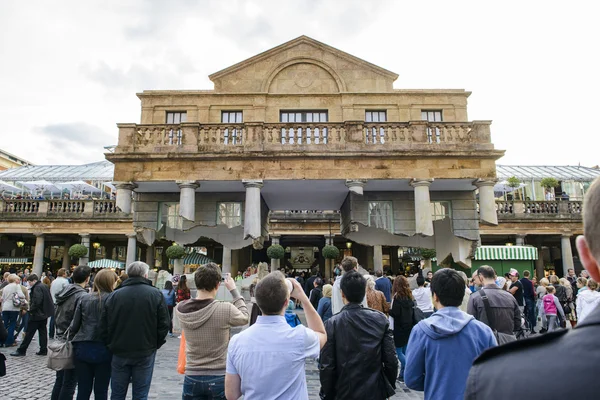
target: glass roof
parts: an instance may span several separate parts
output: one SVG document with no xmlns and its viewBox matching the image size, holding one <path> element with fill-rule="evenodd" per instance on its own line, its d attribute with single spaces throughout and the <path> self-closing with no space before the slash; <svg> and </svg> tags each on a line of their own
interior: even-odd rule
<svg viewBox="0 0 600 400">
<path fill-rule="evenodd" d="M 12 182 L 21 181 L 46 180 L 50 182 L 63 182 L 79 180 L 88 181 L 112 181 L 114 173 L 114 165 L 108 161 L 102 161 L 93 163 L 81 165 L 48 165 L 26 166 L 8 169 L 0 172 L 0 180 Z"/>
<path fill-rule="evenodd" d="M 523 181 L 528 180 L 540 180 L 547 177 L 552 177 L 558 180 L 591 181 L 600 176 L 600 169 L 578 166 L 538 166 L 496 165 L 498 180 L 505 180 L 513 176 Z"/>
</svg>

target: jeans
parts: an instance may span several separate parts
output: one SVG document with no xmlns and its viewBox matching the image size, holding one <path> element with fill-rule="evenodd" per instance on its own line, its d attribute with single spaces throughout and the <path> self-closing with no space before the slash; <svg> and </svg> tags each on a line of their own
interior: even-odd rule
<svg viewBox="0 0 600 400">
<path fill-rule="evenodd" d="M 535 307 L 535 303 L 534 299 L 527 299 L 526 297 L 525 301 L 526 317 L 530 324 L 532 330 L 535 328 L 536 324 Z"/>
<path fill-rule="evenodd" d="M 553 331 L 558 327 L 557 324 L 558 318 L 557 320 L 557 315 L 546 314 L 546 318 L 547 316 L 548 332 L 552 332 Z"/>
<path fill-rule="evenodd" d="M 19 311 L 2 311 L 2 317 L 4 324 L 5 328 L 7 329 L 8 333 L 7 339 L 2 343 L 6 346 L 12 346 L 15 339 L 14 334 L 17 320 L 19 315 Z"/>
<path fill-rule="evenodd" d="M 67 370 L 57 371 L 56 374 L 55 384 L 54 385 L 51 396 L 51 400 L 72 400 L 76 389 L 77 383 L 77 378 L 76 374 L 75 369 L 69 369 Z"/>
<path fill-rule="evenodd" d="M 184 380 L 182 400 L 213 400 L 211 399 L 225 400 L 224 376 L 188 376 L 186 375 Z"/>
<path fill-rule="evenodd" d="M 49 328 L 49 337 L 50 339 L 54 339 L 55 335 L 55 317 L 53 316 L 50 317 Z"/>
<path fill-rule="evenodd" d="M 406 364 L 406 359 L 405 354 L 406 356 L 407 345 L 404 346 L 396 348 L 396 352 L 399 360 L 401 364 L 400 375 L 400 377 L 404 378 L 404 372 Z"/>
<path fill-rule="evenodd" d="M 29 320 L 26 332 L 25 338 L 17 350 L 20 354 L 21 353 L 25 354 L 34 336 L 36 331 L 38 331 L 39 337 L 40 352 L 44 353 L 47 352 L 47 344 L 48 340 L 47 331 L 47 319 L 34 321 L 33 320 Z"/>
<path fill-rule="evenodd" d="M 124 400 L 126 397 L 130 380 L 132 383 L 132 397 L 136 400 L 147 400 L 153 373 L 156 351 L 154 351 L 151 355 L 139 358 L 126 358 L 113 355 L 111 366 L 112 367 L 111 382 L 111 400 Z"/>
<path fill-rule="evenodd" d="M 90 363 L 82 361 L 75 357 L 75 368 L 77 380 L 78 391 L 77 396 L 77 400 L 89 400 L 93 390 L 95 400 L 107 400 L 109 383 L 111 378 L 111 362 L 109 361 L 102 363 Z"/>
<path fill-rule="evenodd" d="M 19 327 L 15 333 L 15 338 L 19 337 L 18 336 L 21 332 L 22 331 L 26 332 L 27 330 L 29 318 L 29 314 L 30 313 L 26 312 L 22 314 L 21 313 Z"/>
<path fill-rule="evenodd" d="M 172 334 L 173 332 L 173 310 L 174 306 L 167 306 L 169 314 L 169 318 L 170 322 L 169 331 L 168 333 Z"/>
</svg>

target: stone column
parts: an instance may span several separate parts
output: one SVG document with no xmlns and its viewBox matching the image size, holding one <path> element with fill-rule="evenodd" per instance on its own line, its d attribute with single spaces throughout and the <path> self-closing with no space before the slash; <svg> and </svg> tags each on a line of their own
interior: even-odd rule
<svg viewBox="0 0 600 400">
<path fill-rule="evenodd" d="M 496 183 L 496 180 L 492 180 L 478 179 L 472 183 L 479 189 L 479 206 L 480 222 L 489 225 L 498 225 L 498 222 L 496 206 L 493 187 Z"/>
<path fill-rule="evenodd" d="M 573 260 L 571 244 L 571 233 L 566 233 L 561 235 L 561 250 L 563 269 L 563 276 L 566 277 L 568 276 L 568 269 L 574 269 L 574 265 Z"/>
<path fill-rule="evenodd" d="M 517 234 L 516 237 L 516 245 L 519 246 L 524 246 L 525 244 L 525 236 L 527 235 L 523 235 Z"/>
<path fill-rule="evenodd" d="M 536 261 L 535 259 L 535 268 L 536 274 L 538 281 L 538 283 L 540 279 L 544 278 L 545 272 L 544 260 L 543 255 L 543 249 L 541 241 L 538 241 L 537 246 L 536 245 L 538 252 L 538 257 Z"/>
<path fill-rule="evenodd" d="M 380 245 L 377 245 L 373 246 L 373 263 L 374 271 L 378 271 L 379 270 L 383 271 L 383 259 L 382 246 Z"/>
<path fill-rule="evenodd" d="M 222 273 L 231 273 L 232 252 L 232 249 L 228 247 L 224 246 L 223 247 L 223 256 L 221 268 L 222 268 Z"/>
<path fill-rule="evenodd" d="M 346 185 L 349 189 L 350 192 L 360 195 L 363 195 L 364 191 L 364 187 L 366 183 L 366 180 L 359 180 L 361 179 L 353 180 L 350 179 L 346 180 Z"/>
<path fill-rule="evenodd" d="M 71 259 L 68 253 L 70 246 L 71 248 L 72 242 L 70 239 L 66 239 L 64 245 L 63 249 L 63 253 L 62 268 L 66 270 L 70 270 L 71 264 Z"/>
<path fill-rule="evenodd" d="M 184 263 L 184 259 L 182 258 L 180 259 L 174 259 L 173 262 L 174 267 L 173 272 L 174 275 L 179 275 L 183 274 L 185 270 Z"/>
<path fill-rule="evenodd" d="M 415 207 L 415 211 L 416 233 L 425 236 L 431 236 L 434 234 L 431 210 L 429 188 L 433 180 L 422 180 L 412 179 L 410 185 L 414 187 Z"/>
<path fill-rule="evenodd" d="M 263 186 L 263 180 L 243 180 L 243 184 L 246 189 L 245 207 L 244 230 L 244 239 L 252 238 L 256 240 L 262 236 L 261 217 L 261 198 L 260 191 Z"/>
<path fill-rule="evenodd" d="M 276 259 L 271 259 L 271 271 L 274 271 L 279 269 L 280 267 L 280 261 L 282 260 Z M 280 244 L 280 236 L 271 236 L 272 245 L 276 245 Z"/>
<path fill-rule="evenodd" d="M 88 251 L 86 256 L 79 258 L 79 260 L 78 265 L 87 266 L 89 261 L 90 247 L 90 234 L 86 233 L 82 233 L 81 235 L 80 233 L 81 240 L 81 244 L 85 246 L 86 247 Z"/>
<path fill-rule="evenodd" d="M 116 205 L 121 211 L 125 213 L 130 214 L 132 209 L 132 194 L 133 190 L 138 186 L 131 182 L 114 182 L 117 189 L 116 201 Z"/>
<path fill-rule="evenodd" d="M 146 263 L 149 265 L 151 269 L 155 269 L 155 249 L 154 245 L 148 245 L 146 249 Z"/>
<path fill-rule="evenodd" d="M 187 220 L 191 221 L 195 221 L 195 190 L 201 185 L 195 181 L 176 181 L 180 189 L 180 202 L 179 215 Z"/>
<path fill-rule="evenodd" d="M 41 280 L 41 275 L 43 271 L 44 248 L 45 244 L 45 238 L 44 234 L 40 232 L 34 233 L 36 239 L 33 262 L 32 272 L 36 274 Z"/>
<path fill-rule="evenodd" d="M 128 239 L 127 244 L 126 263 L 126 267 L 127 267 L 136 260 L 136 256 L 137 234 L 135 233 L 130 233 L 126 235 Z"/>
</svg>

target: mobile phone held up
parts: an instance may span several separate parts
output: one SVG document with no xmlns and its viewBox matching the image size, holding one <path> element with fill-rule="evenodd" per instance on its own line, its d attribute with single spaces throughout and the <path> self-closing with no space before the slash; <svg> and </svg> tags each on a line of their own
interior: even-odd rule
<svg viewBox="0 0 600 400">
<path fill-rule="evenodd" d="M 223 282 L 227 279 L 228 275 L 228 273 L 222 273 L 221 280 Z"/>
</svg>

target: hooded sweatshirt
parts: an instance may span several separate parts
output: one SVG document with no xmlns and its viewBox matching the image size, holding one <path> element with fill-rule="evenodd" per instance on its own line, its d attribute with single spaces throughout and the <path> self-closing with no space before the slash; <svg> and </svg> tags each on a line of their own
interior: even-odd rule
<svg viewBox="0 0 600 400">
<path fill-rule="evenodd" d="M 412 291 L 413 296 L 417 303 L 418 308 L 425 313 L 432 313 L 433 311 L 432 296 L 431 291 L 429 287 L 419 287 Z"/>
<path fill-rule="evenodd" d="M 587 316 L 593 310 L 600 304 L 600 292 L 590 290 L 586 290 L 580 292 L 577 297 L 576 302 L 576 308 L 578 316 L 578 323 L 582 322 Z"/>
<path fill-rule="evenodd" d="M 74 317 L 77 305 L 82 296 L 88 292 L 77 284 L 70 284 L 63 289 L 63 291 L 56 295 L 56 305 L 57 305 L 55 318 L 56 334 L 59 338 L 62 338 L 63 334 L 69 327 Z M 74 333 L 69 332 L 69 337 L 71 340 L 74 336 Z"/>
<path fill-rule="evenodd" d="M 406 365 L 404 376 L 406 385 L 411 389 L 425 392 L 424 399 L 442 399 L 446 400 L 463 399 L 469 371 L 474 360 L 486 349 L 498 345 L 491 329 L 483 323 L 474 319 L 474 317 L 461 311 L 456 307 L 444 307 L 428 318 L 419 322 L 413 329 L 407 346 Z"/>
<path fill-rule="evenodd" d="M 242 297 L 235 288 L 231 292 L 233 303 L 219 301 L 212 299 L 191 299 L 178 304 L 175 310 L 183 330 L 186 342 L 186 363 L 185 374 L 189 376 L 209 375 L 225 375 L 226 359 L 231 327 L 245 325 L 248 321 L 248 310 Z"/>
</svg>

